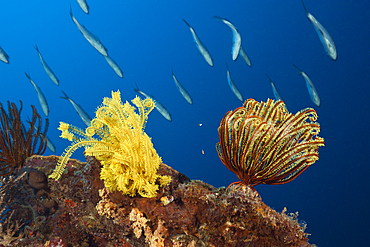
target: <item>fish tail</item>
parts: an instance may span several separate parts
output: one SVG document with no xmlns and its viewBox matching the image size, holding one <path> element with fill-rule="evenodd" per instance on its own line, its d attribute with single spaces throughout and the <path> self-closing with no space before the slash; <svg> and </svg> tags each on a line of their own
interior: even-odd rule
<svg viewBox="0 0 370 247">
<path fill-rule="evenodd" d="M 302 72 L 302 70 L 294 64 L 291 64 L 299 70 L 299 72 Z"/>
<path fill-rule="evenodd" d="M 266 74 L 266 75 L 271 83 L 272 82 L 273 82 L 270 77 Z"/>
<path fill-rule="evenodd" d="M 72 13 L 72 7 L 70 3 L 70 15 L 73 19 L 74 17 Z"/>
<path fill-rule="evenodd" d="M 134 90 L 136 93 L 140 93 L 138 92 L 140 91 L 136 82 L 135 81 L 136 88 L 134 88 Z"/>
<path fill-rule="evenodd" d="M 186 21 L 187 20 L 182 19 L 189 28 L 191 28 L 190 24 Z"/>
<path fill-rule="evenodd" d="M 31 80 L 30 76 L 25 72 L 25 74 L 29 80 Z"/>
<path fill-rule="evenodd" d="M 70 99 L 66 94 L 65 92 L 61 90 L 64 95 L 64 97 L 60 97 L 60 98 L 69 100 Z"/>
<path fill-rule="evenodd" d="M 37 45 L 34 46 L 34 47 L 38 53 L 40 53 Z"/>
<path fill-rule="evenodd" d="M 173 70 L 173 67 L 171 65 L 172 76 L 175 77 Z"/>
<path fill-rule="evenodd" d="M 304 8 L 307 14 L 309 13 L 303 1 L 304 0 L 301 0 Z"/>
<path fill-rule="evenodd" d="M 213 18 L 218 20 L 219 21 L 223 21 L 224 18 L 222 18 L 218 16 L 213 16 Z"/>
</svg>

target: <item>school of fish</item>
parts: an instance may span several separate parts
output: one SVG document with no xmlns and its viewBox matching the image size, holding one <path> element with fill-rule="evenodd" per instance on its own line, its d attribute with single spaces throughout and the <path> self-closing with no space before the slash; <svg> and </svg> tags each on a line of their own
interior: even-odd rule
<svg viewBox="0 0 370 247">
<path fill-rule="evenodd" d="M 73 22 L 86 40 L 104 57 L 109 65 L 120 78 L 123 78 L 123 72 L 119 66 L 108 53 L 108 49 L 103 44 L 98 37 L 90 31 L 76 19 L 72 12 L 72 6 L 70 6 L 70 16 Z M 312 24 L 322 44 L 327 55 L 334 61 L 337 59 L 337 50 L 333 39 L 327 30 L 307 9 L 303 1 L 301 0 L 307 17 Z M 242 35 L 232 22 L 224 18 L 215 15 L 213 18 L 223 23 L 229 27 L 232 33 L 231 57 L 234 62 L 240 55 L 248 66 L 252 66 L 251 60 L 245 51 L 242 46 Z M 194 28 L 186 20 L 182 19 L 189 29 L 196 47 L 200 54 L 210 67 L 214 67 L 214 61 L 209 51 L 206 46 L 200 39 Z M 307 87 L 308 93 L 312 102 L 318 107 L 321 105 L 320 97 L 310 77 L 302 70 L 293 64 L 298 70 L 298 74 L 302 75 Z M 29 73 L 24 73 L 35 90 L 42 110 L 47 118 L 49 112 L 49 107 L 46 98 L 41 89 L 31 78 Z M 162 116 L 168 121 L 172 121 L 171 113 L 152 95 L 147 94 L 140 90 L 136 84 L 135 92 L 145 98 L 152 98 L 155 102 L 155 107 Z M 64 96 L 60 97 L 69 101 L 85 124 L 89 126 L 92 119 L 84 109 L 73 100 L 67 96 L 65 92 L 61 91 Z M 37 45 L 35 45 L 35 49 L 40 59 L 42 65 L 48 76 L 55 85 L 59 87 L 59 80 L 54 72 L 46 62 Z M 228 64 L 226 62 L 226 79 L 231 90 L 239 101 L 244 101 L 242 94 L 231 77 Z M 185 100 L 192 106 L 193 100 L 189 93 L 176 77 L 172 68 L 172 78 L 177 88 Z M 276 100 L 284 101 L 283 100 L 277 89 L 276 85 L 270 77 L 266 75 L 271 85 L 274 96 Z M 89 14 L 90 7 L 85 0 L 77 0 L 78 4 L 85 14 Z M 9 56 L 0 45 L 0 60 L 9 65 Z M 55 147 L 48 137 L 46 137 L 49 149 L 55 153 Z"/>
</svg>

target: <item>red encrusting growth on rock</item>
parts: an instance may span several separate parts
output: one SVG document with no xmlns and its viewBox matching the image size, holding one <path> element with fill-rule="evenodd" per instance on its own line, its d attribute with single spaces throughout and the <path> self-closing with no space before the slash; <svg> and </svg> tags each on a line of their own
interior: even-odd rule
<svg viewBox="0 0 370 247">
<path fill-rule="evenodd" d="M 118 192 L 110 192 L 99 178 L 101 165 L 94 157 L 87 157 L 87 163 L 71 159 L 71 166 L 67 167 L 66 172 L 60 181 L 48 180 L 49 189 L 47 196 L 55 201 L 57 205 L 52 208 L 45 208 L 32 193 L 20 193 L 24 200 L 30 200 L 36 210 L 34 217 L 30 213 L 22 216 L 38 222 L 38 226 L 32 228 L 32 236 L 14 241 L 17 246 L 43 246 L 48 243 L 54 243 L 62 238 L 63 246 L 220 246 L 313 246 L 308 243 L 304 227 L 297 222 L 296 215 L 288 215 L 284 212 L 279 213 L 265 205 L 257 194 L 250 187 L 246 186 L 228 193 L 225 188 L 216 188 L 201 181 L 190 179 L 165 164 L 161 164 L 158 171 L 158 175 L 168 175 L 172 177 L 172 182 L 159 190 L 157 196 L 153 198 L 144 198 L 139 196 L 131 197 Z M 38 169 L 48 175 L 55 166 L 59 157 L 53 156 L 46 157 L 38 156 L 30 157 L 25 167 Z M 164 197 L 171 198 L 165 206 L 160 199 Z"/>
</svg>

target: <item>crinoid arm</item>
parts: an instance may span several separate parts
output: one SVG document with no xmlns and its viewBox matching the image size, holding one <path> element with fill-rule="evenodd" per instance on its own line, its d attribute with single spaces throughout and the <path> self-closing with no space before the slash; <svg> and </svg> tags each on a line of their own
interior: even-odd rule
<svg viewBox="0 0 370 247">
<path fill-rule="evenodd" d="M 93 145 L 93 141 L 75 141 L 68 147 L 66 149 L 62 155 L 59 159 L 56 167 L 52 173 L 47 177 L 57 180 L 59 180 L 64 172 L 69 159 L 76 150 L 81 147 L 86 147 L 92 145 Z"/>
<path fill-rule="evenodd" d="M 122 103 L 119 91 L 112 93 L 112 97 L 103 99 L 102 105 L 98 107 L 95 114 L 96 116 L 91 122 L 90 126 L 84 131 L 65 123 L 61 123 L 59 128 L 62 132 L 61 137 L 73 141 L 60 158 L 57 167 L 49 177 L 58 180 L 61 176 L 72 153 L 78 148 L 85 147 L 85 155 L 93 156 L 101 162 L 102 166 L 100 179 L 104 180 L 104 185 L 112 191 L 120 191 L 124 194 L 133 196 L 137 193 L 144 197 L 155 197 L 159 187 L 157 183 L 158 179 L 161 186 L 165 186 L 171 181 L 170 177 L 157 175 L 157 171 L 161 162 L 161 159 L 154 148 L 150 138 L 144 131 L 145 125 L 147 121 L 148 115 L 153 109 L 155 105 L 154 101 L 149 98 L 142 100 L 138 97 L 134 98 L 132 101 L 136 108 L 126 101 L 126 103 Z"/>
<path fill-rule="evenodd" d="M 35 154 L 41 155 L 45 152 L 47 144 L 47 138 L 45 138 L 49 123 L 47 118 L 45 122 L 44 129 L 42 131 L 42 120 L 35 107 L 31 104 L 32 112 L 32 119 L 28 121 L 28 130 L 21 120 L 21 113 L 23 105 L 21 100 L 19 111 L 15 103 L 10 103 L 8 100 L 8 114 L 0 102 L 0 176 L 6 176 L 12 173 L 14 170 L 19 169 L 23 166 L 27 158 Z"/>
<path fill-rule="evenodd" d="M 241 179 L 243 184 L 254 186 L 260 184 L 282 184 L 293 180 L 318 159 L 318 148 L 324 145 L 324 139 L 318 136 L 320 129 L 320 125 L 316 122 L 317 116 L 315 110 L 311 109 L 305 109 L 294 114 L 289 113 L 282 101 L 275 102 L 269 99 L 265 102 L 260 103 L 252 99 L 248 99 L 243 106 L 227 113 L 222 120 L 218 129 L 220 141 L 216 146 L 218 154 L 222 162 L 228 169 L 236 174 Z"/>
</svg>

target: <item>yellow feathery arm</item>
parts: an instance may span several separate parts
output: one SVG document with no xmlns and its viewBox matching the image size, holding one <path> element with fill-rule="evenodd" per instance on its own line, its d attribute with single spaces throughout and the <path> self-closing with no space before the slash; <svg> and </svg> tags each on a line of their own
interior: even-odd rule
<svg viewBox="0 0 370 247">
<path fill-rule="evenodd" d="M 94 156 L 101 162 L 102 166 L 100 176 L 106 187 L 113 191 L 118 190 L 133 197 L 136 193 L 146 197 L 155 197 L 159 186 L 156 183 L 158 179 L 161 186 L 168 184 L 172 178 L 168 176 L 159 176 L 157 173 L 161 159 L 156 152 L 151 141 L 144 131 L 145 125 L 147 121 L 148 115 L 153 109 L 155 104 L 151 99 L 142 100 L 137 97 L 131 101 L 136 107 L 127 102 L 123 105 L 119 91 L 112 93 L 112 98 L 104 98 L 102 105 L 97 108 L 95 113 L 96 117 L 91 122 L 90 126 L 84 132 L 76 127 L 69 125 L 65 123 L 61 123 L 60 128 L 63 137 L 73 141 L 72 145 L 68 147 L 59 160 L 56 169 L 49 177 L 58 180 L 61 176 L 72 153 L 79 147 L 85 147 L 85 155 L 90 155 Z"/>
<path fill-rule="evenodd" d="M 83 138 L 83 140 L 86 136 L 86 133 L 85 135 L 84 131 L 77 127 L 64 122 L 60 122 L 58 129 L 62 131 L 62 135 L 61 137 L 69 140 L 72 141 L 71 138 L 74 140 L 79 140 L 77 139 Z M 76 134 L 81 137 L 75 137 L 75 133 Z"/>
<path fill-rule="evenodd" d="M 85 146 L 89 146 L 94 145 L 94 144 L 100 142 L 98 141 L 88 140 L 90 141 L 82 141 L 74 142 L 68 147 L 67 147 L 65 151 L 60 158 L 59 157 L 58 163 L 52 174 L 48 175 L 50 176 L 48 177 L 56 180 L 59 180 L 65 169 L 67 163 L 69 159 L 75 150 L 81 147 Z"/>
</svg>

